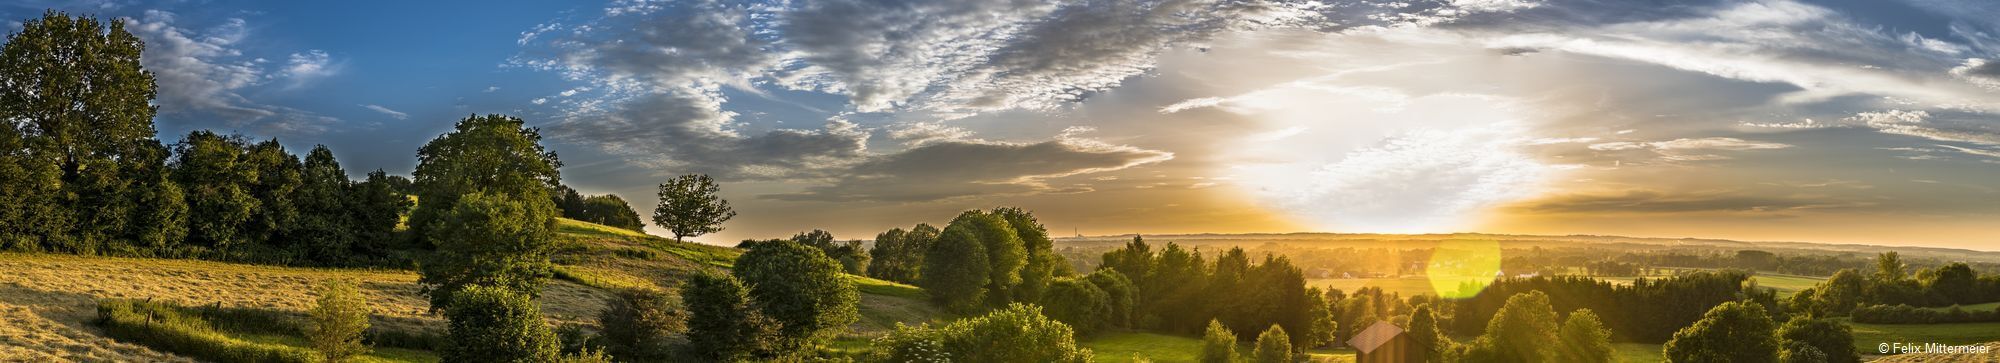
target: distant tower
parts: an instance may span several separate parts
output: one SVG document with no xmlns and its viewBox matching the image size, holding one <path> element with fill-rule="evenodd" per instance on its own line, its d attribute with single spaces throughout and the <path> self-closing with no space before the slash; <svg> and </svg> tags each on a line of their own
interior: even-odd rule
<svg viewBox="0 0 2000 363">
<path fill-rule="evenodd" d="M 1085 236 L 1080 233 L 1080 227 L 1073 227 L 1075 232 L 1075 237 L 1077 238 L 1081 238 Z"/>
</svg>

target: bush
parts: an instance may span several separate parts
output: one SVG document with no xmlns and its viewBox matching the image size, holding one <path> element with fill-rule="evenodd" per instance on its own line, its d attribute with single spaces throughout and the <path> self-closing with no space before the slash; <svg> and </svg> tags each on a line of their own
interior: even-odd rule
<svg viewBox="0 0 2000 363">
<path fill-rule="evenodd" d="M 453 294 L 452 300 L 445 310 L 445 316 L 449 321 L 447 343 L 438 353 L 445 362 L 546 362 L 558 359 L 560 346 L 557 337 L 542 320 L 538 305 L 525 296 L 507 289 L 480 285 L 470 285 Z"/>
<path fill-rule="evenodd" d="M 363 334 L 368 329 L 370 311 L 365 299 L 351 282 L 337 280 L 328 282 L 320 288 L 317 304 L 310 310 L 310 324 L 303 330 L 310 345 L 328 362 L 341 362 L 352 356 L 365 354 L 371 349 L 363 343 Z"/>
<path fill-rule="evenodd" d="M 745 359 L 751 355 L 766 351 L 775 329 L 770 321 L 750 305 L 747 288 L 730 275 L 703 273 L 692 277 L 683 295 L 684 303 L 690 312 L 687 323 L 690 354 L 711 361 L 729 362 Z"/>
<path fill-rule="evenodd" d="M 1820 354 L 1824 362 L 1835 363 L 1852 363 L 1861 361 L 1854 348 L 1851 328 L 1844 324 L 1832 320 L 1795 318 L 1782 325 L 1777 332 L 1780 339 L 1786 343 L 1788 352 L 1792 343 L 1804 343 Z"/>
<path fill-rule="evenodd" d="M 859 299 L 858 292 L 837 262 L 825 256 L 821 250 L 789 240 L 775 240 L 760 244 L 739 257 L 732 273 L 749 287 L 749 293 L 764 315 L 780 323 L 779 347 L 787 350 L 808 345 L 827 337 L 860 318 L 856 307 Z"/>
<path fill-rule="evenodd" d="M 1253 357 L 1255 363 L 1289 363 L 1292 359 L 1292 348 L 1289 337 L 1281 326 L 1275 324 L 1259 335 Z"/>
<path fill-rule="evenodd" d="M 662 292 L 653 290 L 627 290 L 611 302 L 610 307 L 601 314 L 599 319 L 602 326 L 602 335 L 607 342 L 612 355 L 629 359 L 656 357 L 663 353 L 669 337 L 683 332 L 687 329 L 685 317 L 677 305 L 679 301 Z"/>
<path fill-rule="evenodd" d="M 871 353 L 870 360 L 880 362 L 936 362 L 941 361 L 975 363 L 1033 362 L 1076 363 L 1092 361 L 1092 352 L 1077 345 L 1072 330 L 1067 326 L 1043 316 L 1038 306 L 1012 303 L 1007 307 L 978 317 L 959 320 L 943 326 L 932 328 L 928 324 L 916 327 L 898 325 L 895 331 L 875 341 L 876 350 Z"/>
<path fill-rule="evenodd" d="M 1096 331 L 1110 319 L 1111 307 L 1107 294 L 1088 280 L 1080 278 L 1065 278 L 1054 281 L 1041 296 L 1041 303 L 1049 317 L 1069 325 L 1080 335 L 1087 335 Z"/>
<path fill-rule="evenodd" d="M 1210 320 L 1204 335 L 1202 349 L 1199 356 L 1199 362 L 1206 363 L 1233 363 L 1238 360 L 1236 348 L 1236 335 L 1217 320 Z"/>
<path fill-rule="evenodd" d="M 164 304 L 117 299 L 99 301 L 97 324 L 112 338 L 135 343 L 163 351 L 203 360 L 228 363 L 239 362 L 253 363 L 264 362 L 316 362 L 315 357 L 306 351 L 289 347 L 263 345 L 231 338 L 217 330 L 206 321 L 180 308 Z"/>
</svg>

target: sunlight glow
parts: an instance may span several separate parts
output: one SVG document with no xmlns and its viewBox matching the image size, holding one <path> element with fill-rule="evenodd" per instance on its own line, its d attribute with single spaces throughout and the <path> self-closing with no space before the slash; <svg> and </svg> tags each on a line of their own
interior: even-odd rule
<svg viewBox="0 0 2000 363">
<path fill-rule="evenodd" d="M 1493 282 L 1500 270 L 1502 257 L 1498 240 L 1451 240 L 1443 243 L 1434 251 L 1426 270 L 1426 276 L 1438 296 L 1450 299 L 1456 299 L 1473 297 Z"/>
</svg>

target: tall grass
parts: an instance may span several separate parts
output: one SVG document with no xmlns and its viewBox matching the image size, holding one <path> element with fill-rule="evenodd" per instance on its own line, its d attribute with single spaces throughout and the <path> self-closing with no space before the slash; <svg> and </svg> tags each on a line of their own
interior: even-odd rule
<svg viewBox="0 0 2000 363">
<path fill-rule="evenodd" d="M 305 350 L 289 347 L 258 344 L 229 337 L 199 316 L 170 305 L 123 299 L 109 299 L 98 302 L 98 324 L 113 338 L 136 343 L 157 349 L 203 360 L 229 363 L 238 362 L 316 362 L 315 357 Z"/>
</svg>

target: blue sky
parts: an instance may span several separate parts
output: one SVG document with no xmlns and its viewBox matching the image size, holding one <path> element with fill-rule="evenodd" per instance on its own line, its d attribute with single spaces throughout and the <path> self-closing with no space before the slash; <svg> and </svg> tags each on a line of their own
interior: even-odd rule
<svg viewBox="0 0 2000 363">
<path fill-rule="evenodd" d="M 1578 233 L 1935 245 L 1993 249 L 2000 193 L 2000 4 L 1971 0 L 1590 1 L 1586 0 L 1133 0 L 1129 1 L 835 0 L 805 2 L 616 0 L 605 2 L 483 2 L 21 1 L 0 5 L 0 17 L 18 22 L 51 8 L 120 21 L 148 42 L 145 64 L 159 76 L 162 140 L 205 128 L 278 138 L 296 150 L 328 144 L 351 172 L 412 170 L 414 149 L 469 113 L 504 113 L 540 126 L 565 162 L 565 182 L 587 193 L 616 193 L 649 211 L 654 183 L 682 172 L 715 175 L 742 215 L 706 242 L 775 237 L 820 227 L 849 239 L 919 222 L 941 223 L 959 210 L 1009 205 L 1034 209 L 1053 230 L 1091 234 L 1285 231 Z"/>
</svg>

